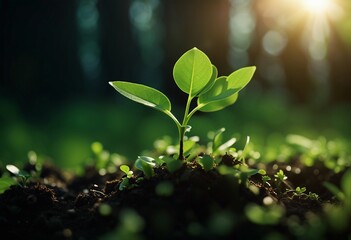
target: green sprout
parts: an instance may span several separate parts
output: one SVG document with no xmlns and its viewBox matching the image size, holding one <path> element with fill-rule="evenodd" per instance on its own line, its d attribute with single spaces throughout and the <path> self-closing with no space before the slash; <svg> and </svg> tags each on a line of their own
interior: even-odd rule
<svg viewBox="0 0 351 240">
<path fill-rule="evenodd" d="M 284 171 L 280 169 L 274 176 L 279 182 L 283 182 L 283 181 L 287 180 L 288 177 L 284 174 Z"/>
<path fill-rule="evenodd" d="M 212 156 L 205 154 L 207 155 L 201 156 L 198 158 L 198 162 L 200 165 L 206 172 L 211 170 L 212 168 L 213 170 L 214 164 L 214 160 Z"/>
<path fill-rule="evenodd" d="M 173 75 L 176 85 L 184 92 L 189 95 L 188 96 L 182 123 L 171 113 L 171 103 L 167 96 L 155 89 L 145 85 L 121 81 L 117 81 L 109 82 L 118 92 L 129 99 L 158 110 L 162 112 L 172 119 L 178 128 L 179 140 L 179 151 L 178 158 L 184 161 L 184 152 L 183 148 L 185 132 L 190 128 L 188 124 L 190 119 L 196 111 L 208 112 L 212 112 L 220 110 L 236 102 L 238 96 L 238 92 L 246 86 L 252 78 L 256 68 L 257 67 L 253 66 L 242 68 L 232 73 L 228 76 L 217 76 L 217 69 L 211 62 L 207 55 L 197 48 L 193 48 L 182 55 L 175 64 L 173 70 Z M 197 97 L 197 106 L 190 110 L 191 103 Z"/>
<path fill-rule="evenodd" d="M 299 188 L 301 187 L 296 187 L 296 188 L 293 194 L 296 196 L 300 196 L 303 195 L 306 190 L 306 187 L 303 187 Z"/>
<path fill-rule="evenodd" d="M 14 176 L 17 182 L 21 187 L 25 187 L 27 185 L 28 181 L 31 177 L 31 175 L 24 171 L 22 171 L 14 165 L 9 164 L 11 165 L 6 165 L 6 169 Z"/>
<path fill-rule="evenodd" d="M 151 157 L 145 156 L 138 156 L 138 158 L 135 162 L 135 167 L 140 170 L 143 171 L 146 178 L 150 178 L 154 175 L 154 171 L 153 169 L 156 165 L 155 159 Z"/>
<path fill-rule="evenodd" d="M 130 170 L 129 166 L 125 165 L 121 165 L 120 168 L 121 171 L 125 173 L 127 178 L 129 178 L 133 177 L 133 171 Z"/>
</svg>

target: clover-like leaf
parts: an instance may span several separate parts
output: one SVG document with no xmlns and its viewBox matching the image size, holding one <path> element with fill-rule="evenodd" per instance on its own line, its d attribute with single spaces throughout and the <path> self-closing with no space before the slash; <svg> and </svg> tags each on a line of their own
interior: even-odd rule
<svg viewBox="0 0 351 240">
<path fill-rule="evenodd" d="M 213 70 L 211 62 L 205 53 L 196 48 L 193 48 L 182 55 L 174 65 L 173 74 L 174 79 L 178 87 L 184 92 L 191 96 L 195 96 L 205 88 L 211 79 Z"/>
<path fill-rule="evenodd" d="M 134 101 L 150 107 L 154 108 L 163 112 L 171 110 L 171 104 L 169 99 L 161 92 L 151 87 L 140 84 L 128 82 L 119 81 L 109 82 L 109 84 L 115 88 L 119 93 L 128 98 Z"/>
</svg>

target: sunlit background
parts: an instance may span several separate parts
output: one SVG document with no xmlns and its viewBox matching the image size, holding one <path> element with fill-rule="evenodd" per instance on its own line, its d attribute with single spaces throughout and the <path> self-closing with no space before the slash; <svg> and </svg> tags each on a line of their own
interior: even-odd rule
<svg viewBox="0 0 351 240">
<path fill-rule="evenodd" d="M 221 75 L 226 75 L 238 68 L 249 65 L 256 65 L 258 69 L 253 80 L 241 95 L 236 105 L 221 112 L 197 115 L 190 123 L 193 127 L 191 135 L 199 135 L 205 145 L 208 131 L 226 127 L 228 136 L 233 135 L 243 139 L 249 134 L 252 140 L 263 152 L 267 144 L 278 146 L 290 132 L 313 138 L 323 135 L 327 138 L 351 140 L 351 1 L 347 0 L 133 0 L 126 1 L 98 0 L 82 0 L 42 1 L 13 0 L 0 2 L 2 36 L 1 43 L 0 133 L 0 164 L 27 160 L 27 151 L 33 150 L 62 166 L 72 168 L 86 161 L 91 155 L 90 144 L 98 140 L 108 149 L 133 159 L 145 149 L 151 149 L 155 140 L 166 135 L 176 138 L 177 132 L 172 122 L 160 113 L 128 101 L 117 94 L 107 83 L 111 80 L 122 80 L 143 83 L 159 89 L 171 98 L 175 112 L 180 116 L 185 97 L 176 87 L 172 79 L 172 66 L 182 53 L 193 47 L 203 50 L 218 68 Z"/>
</svg>

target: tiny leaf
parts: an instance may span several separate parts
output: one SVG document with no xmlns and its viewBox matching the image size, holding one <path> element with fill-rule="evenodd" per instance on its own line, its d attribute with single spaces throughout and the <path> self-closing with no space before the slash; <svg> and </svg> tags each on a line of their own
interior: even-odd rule
<svg viewBox="0 0 351 240">
<path fill-rule="evenodd" d="M 6 169 L 11 173 L 17 176 L 20 174 L 20 170 L 15 166 L 10 164 L 11 165 L 6 165 Z"/>
<path fill-rule="evenodd" d="M 108 83 L 115 88 L 119 93 L 128 98 L 134 101 L 142 104 L 156 109 L 164 112 L 171 110 L 171 104 L 169 99 L 161 92 L 153 88 L 140 84 L 133 83 L 129 82 L 117 81 L 112 82 Z"/>
<path fill-rule="evenodd" d="M 212 169 L 214 164 L 214 159 L 209 155 L 205 155 L 201 157 L 198 160 L 198 162 L 206 172 Z"/>
<path fill-rule="evenodd" d="M 128 175 L 128 174 L 130 170 L 129 166 L 125 165 L 121 165 L 120 168 L 121 171 Z"/>
<path fill-rule="evenodd" d="M 178 87 L 184 92 L 191 96 L 195 96 L 205 88 L 211 79 L 213 70 L 211 62 L 205 53 L 196 48 L 193 48 L 182 55 L 174 65 L 173 73 L 174 79 Z"/>
<path fill-rule="evenodd" d="M 213 139 L 212 152 L 216 152 L 216 151 L 222 143 L 223 141 L 223 133 L 225 130 L 225 128 L 222 128 L 218 130 L 215 134 Z"/>
</svg>

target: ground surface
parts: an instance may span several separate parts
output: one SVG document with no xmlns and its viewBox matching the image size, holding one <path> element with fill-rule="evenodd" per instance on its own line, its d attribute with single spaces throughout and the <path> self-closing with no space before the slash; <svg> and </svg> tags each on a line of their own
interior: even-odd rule
<svg viewBox="0 0 351 240">
<path fill-rule="evenodd" d="M 337 174 L 317 162 L 313 167 L 304 167 L 297 158 L 286 164 L 272 163 L 265 166 L 268 175 L 272 179 L 264 183 L 260 174 L 252 175 L 245 184 L 231 174 L 220 173 L 215 169 L 206 172 L 195 162 L 188 163 L 174 173 L 170 173 L 163 167 L 155 168 L 155 176 L 149 179 L 143 178 L 142 172 L 136 173 L 129 183 L 130 189 L 119 190 L 122 176 L 120 171 L 102 176 L 92 167 L 87 167 L 85 173 L 81 176 L 70 175 L 51 165 L 44 164 L 39 178 L 33 179 L 24 188 L 16 184 L 0 196 L 0 229 L 5 239 L 163 239 L 303 239 L 300 234 L 310 234 L 318 239 L 346 239 L 351 235 L 349 230 L 336 231 L 327 229 L 325 224 L 320 228 L 311 226 L 311 218 L 323 218 L 323 205 L 328 204 L 338 204 L 333 196 L 321 183 L 326 180 L 339 186 L 342 172 Z M 225 155 L 220 164 L 226 168 L 232 168 L 239 164 L 230 155 Z M 280 169 L 284 169 L 288 180 L 278 183 L 273 176 Z M 306 193 L 297 196 L 293 190 L 298 186 L 307 187 Z M 309 191 L 318 194 L 318 200 L 308 196 Z M 34 170 L 33 166 L 27 165 L 26 171 Z"/>
</svg>

